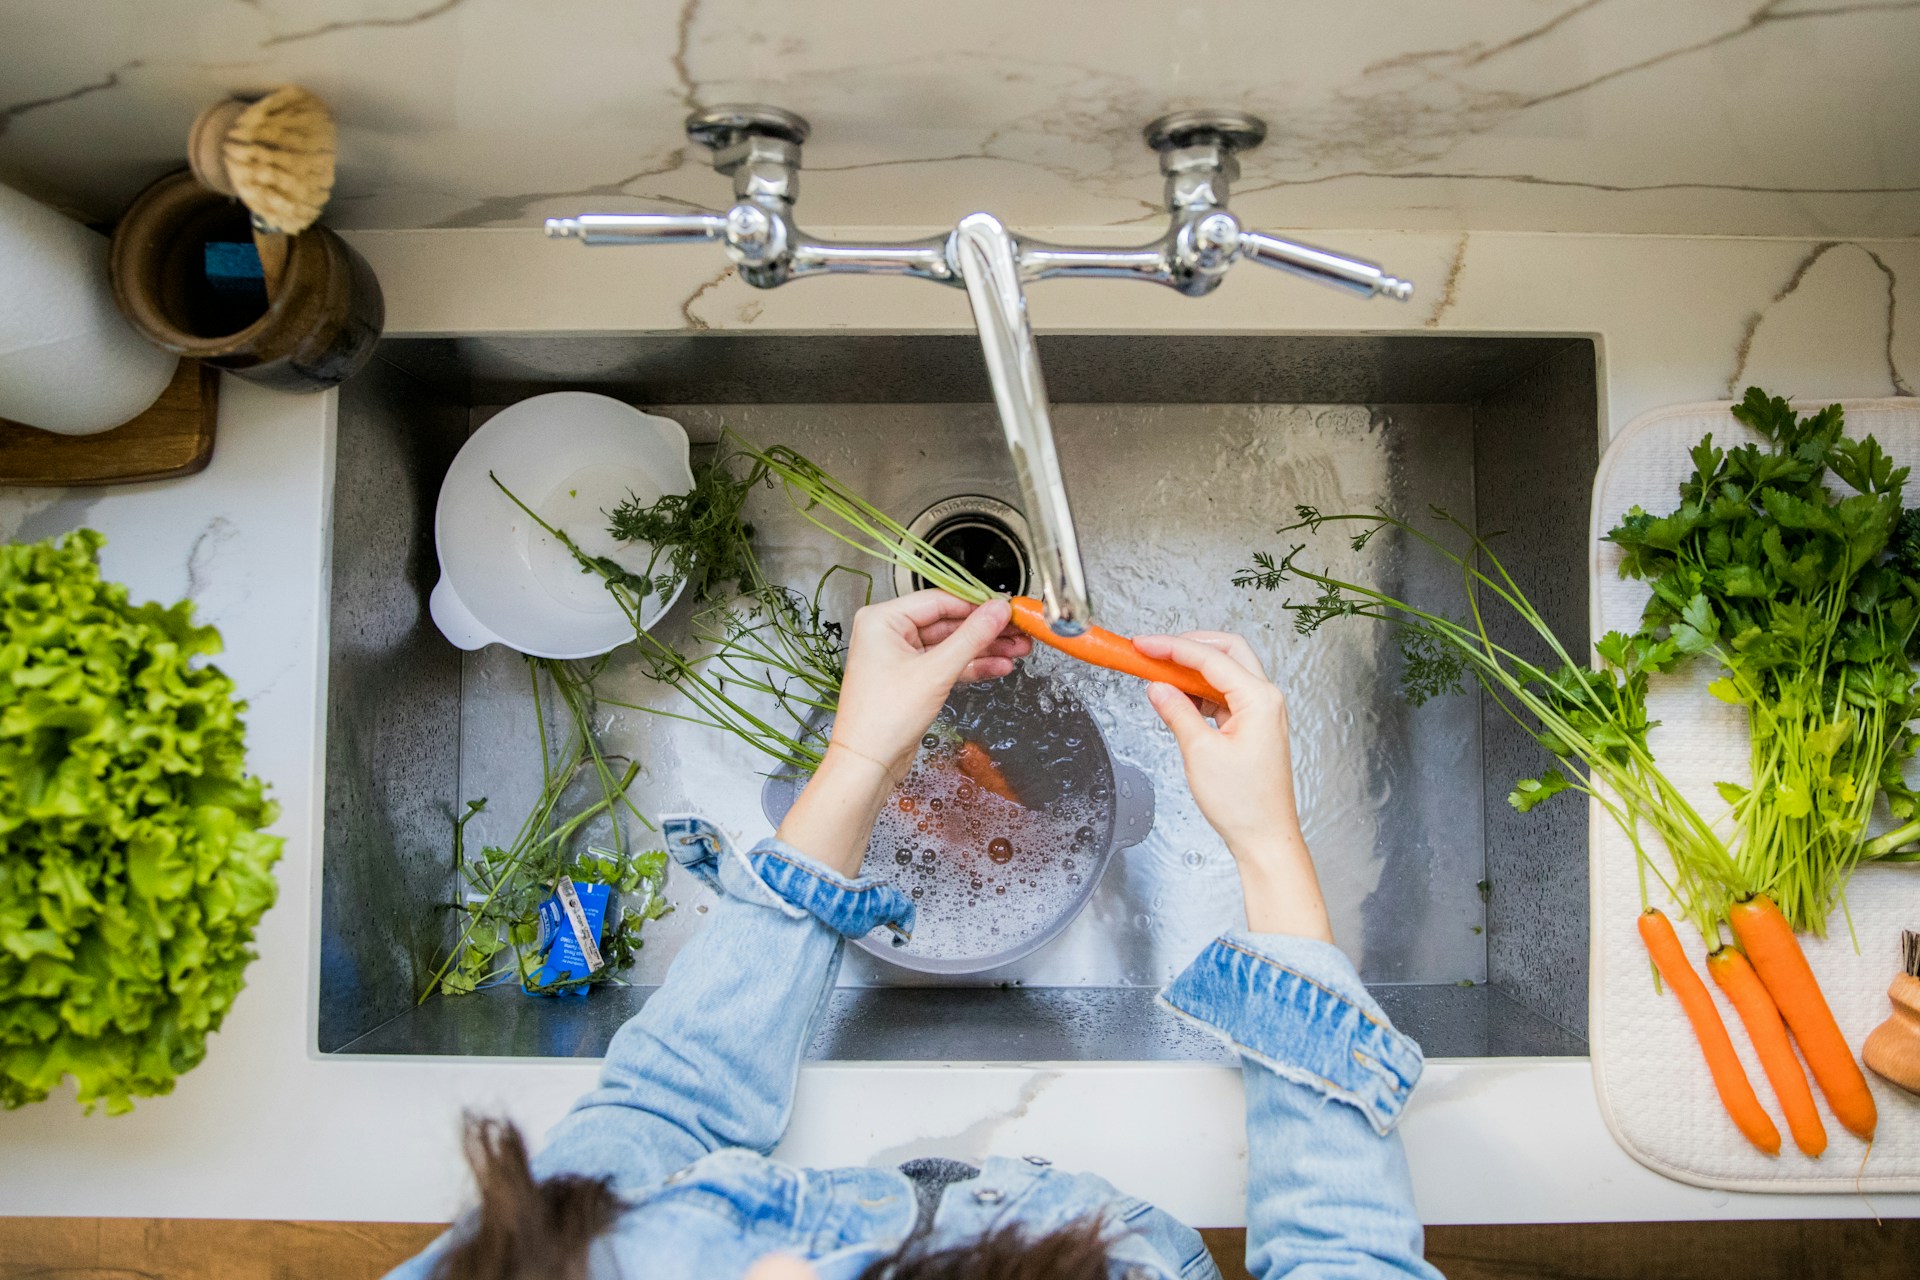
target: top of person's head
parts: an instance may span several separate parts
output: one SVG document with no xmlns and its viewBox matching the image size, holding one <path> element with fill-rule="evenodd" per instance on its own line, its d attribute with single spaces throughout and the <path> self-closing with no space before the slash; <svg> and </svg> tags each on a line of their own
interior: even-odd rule
<svg viewBox="0 0 1920 1280">
<path fill-rule="evenodd" d="M 464 1143 L 480 1197 L 477 1212 L 435 1269 L 435 1280 L 588 1280 L 588 1254 L 593 1240 L 611 1227 L 625 1208 L 607 1180 L 566 1175 L 535 1181 L 521 1133 L 508 1121 L 469 1117 Z M 1095 1216 L 1041 1236 L 1028 1236 L 1016 1221 L 960 1246 L 931 1249 L 915 1238 L 863 1270 L 860 1280 L 1108 1280 L 1108 1236 L 1105 1221 Z M 812 1269 L 795 1258 L 798 1269 L 773 1276 L 753 1272 L 753 1280 L 798 1280 Z"/>
</svg>

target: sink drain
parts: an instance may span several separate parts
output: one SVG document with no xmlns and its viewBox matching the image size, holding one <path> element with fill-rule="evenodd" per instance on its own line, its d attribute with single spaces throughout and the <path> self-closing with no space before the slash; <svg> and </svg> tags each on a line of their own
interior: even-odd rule
<svg viewBox="0 0 1920 1280">
<path fill-rule="evenodd" d="M 961 564 L 993 590 L 1013 595 L 1028 594 L 1031 561 L 1027 523 L 1019 511 L 1005 502 L 983 495 L 959 495 L 936 502 L 909 523 L 909 529 Z M 897 566 L 894 575 L 895 594 L 903 594 L 929 586 L 919 575 Z"/>
</svg>

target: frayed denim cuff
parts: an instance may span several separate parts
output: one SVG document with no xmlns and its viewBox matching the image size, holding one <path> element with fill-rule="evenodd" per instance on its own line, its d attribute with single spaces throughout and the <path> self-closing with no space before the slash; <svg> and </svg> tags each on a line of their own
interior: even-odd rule
<svg viewBox="0 0 1920 1280">
<path fill-rule="evenodd" d="M 1421 1074 L 1424 1059 L 1416 1042 L 1396 1030 L 1367 992 L 1346 956 L 1328 943 L 1295 937 L 1235 932 L 1216 938 L 1159 998 L 1167 1007 L 1221 1035 L 1244 1057 L 1289 1080 L 1358 1109 L 1380 1135 L 1394 1127 Z"/>
<path fill-rule="evenodd" d="M 886 882 L 872 878 L 848 879 L 774 836 L 763 840 L 744 855 L 737 854 L 717 828 L 700 818 L 678 817 L 662 820 L 662 835 L 674 859 L 716 891 L 783 910 L 788 916 L 811 914 L 833 931 L 851 939 L 885 926 L 903 938 L 911 936 L 916 907 L 908 897 Z"/>
</svg>

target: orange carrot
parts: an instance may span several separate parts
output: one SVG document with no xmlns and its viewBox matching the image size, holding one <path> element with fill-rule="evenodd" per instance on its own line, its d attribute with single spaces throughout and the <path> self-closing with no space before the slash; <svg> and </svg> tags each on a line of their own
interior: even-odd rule
<svg viewBox="0 0 1920 1280">
<path fill-rule="evenodd" d="M 1639 918 L 1639 931 L 1656 967 L 1685 1010 L 1706 1059 L 1722 1103 L 1744 1136 L 1755 1146 L 1769 1155 L 1779 1154 L 1780 1134 L 1760 1103 L 1735 1052 L 1723 1022 L 1702 981 L 1692 969 L 1669 919 L 1656 908 L 1648 908 Z"/>
<path fill-rule="evenodd" d="M 1809 1157 L 1819 1158 L 1829 1141 L 1804 1072 L 1792 1046 L 1784 1021 L 1771 997 L 1744 955 L 1734 948 L 1722 946 L 1709 953 L 1706 968 L 1737 1011 L 1762 1064 L 1798 1148 Z"/>
<path fill-rule="evenodd" d="M 1871 1093 L 1792 930 L 1777 906 L 1762 894 L 1733 905 L 1728 916 L 1732 931 L 1797 1041 L 1811 1073 L 1837 1119 L 1859 1137 L 1871 1141 L 1877 1125 L 1877 1109 Z"/>
<path fill-rule="evenodd" d="M 1012 785 L 984 747 L 971 740 L 962 740 L 958 751 L 956 763 L 960 773 L 982 789 L 1014 804 L 1024 806 Z"/>
<path fill-rule="evenodd" d="M 1151 658 L 1139 652 L 1128 638 L 1095 626 L 1079 636 L 1065 637 L 1055 634 L 1047 622 L 1042 602 L 1029 597 L 1017 596 L 1011 598 L 1013 624 L 1031 637 L 1090 664 L 1136 676 L 1146 680 L 1164 682 L 1192 696 L 1224 706 L 1226 699 L 1194 670 L 1167 660 Z"/>
</svg>

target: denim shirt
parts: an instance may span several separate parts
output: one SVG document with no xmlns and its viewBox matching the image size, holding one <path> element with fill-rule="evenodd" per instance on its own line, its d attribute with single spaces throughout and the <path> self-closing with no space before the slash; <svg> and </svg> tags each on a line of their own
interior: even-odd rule
<svg viewBox="0 0 1920 1280">
<path fill-rule="evenodd" d="M 788 1124 L 800 1064 L 833 988 L 844 941 L 888 924 L 911 930 L 913 902 L 881 880 L 849 880 L 774 838 L 741 855 L 698 819 L 671 819 L 663 827 L 674 857 L 721 893 L 707 923 L 676 958 L 663 985 L 611 1041 L 599 1085 L 576 1103 L 532 1162 L 537 1178 L 566 1173 L 606 1179 L 628 1207 L 588 1255 L 593 1280 L 713 1280 L 738 1276 L 763 1255 L 781 1251 L 808 1259 L 822 1280 L 849 1280 L 900 1245 L 917 1223 L 914 1184 L 895 1168 L 801 1169 L 768 1158 Z M 1248 1141 L 1247 1266 L 1260 1280 L 1440 1275 L 1425 1262 L 1406 1161 L 1394 1128 L 1422 1069 L 1419 1047 L 1392 1027 L 1340 950 L 1319 941 L 1234 931 L 1214 940 L 1160 998 L 1173 1012 L 1227 1039 L 1243 1059 Z M 931 1247 L 963 1243 L 1013 1221 L 1034 1235 L 1101 1213 L 1114 1229 L 1110 1273 L 1119 1280 L 1218 1280 L 1219 1273 L 1196 1231 L 1098 1177 L 1055 1169 L 1043 1158 L 990 1157 L 976 1176 L 945 1188 L 929 1228 Z M 426 1280 L 465 1220 L 390 1275 L 398 1280 Z"/>
</svg>

